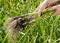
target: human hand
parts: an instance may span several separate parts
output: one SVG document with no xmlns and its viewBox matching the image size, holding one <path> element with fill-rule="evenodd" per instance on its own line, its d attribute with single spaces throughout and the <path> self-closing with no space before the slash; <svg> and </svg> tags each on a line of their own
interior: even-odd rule
<svg viewBox="0 0 60 43">
<path fill-rule="evenodd" d="M 39 13 L 38 16 L 41 16 L 41 12 L 45 9 L 49 7 L 53 7 L 49 5 L 51 5 L 59 1 L 60 0 L 46 0 L 36 8 L 35 12 L 38 12 Z"/>
<path fill-rule="evenodd" d="M 60 0 L 46 0 L 47 2 L 47 7 L 49 7 L 49 6 L 54 4 Z"/>
<path fill-rule="evenodd" d="M 60 5 L 58 5 L 51 7 L 47 8 L 48 10 L 52 10 L 56 9 L 56 13 L 55 11 L 54 15 L 60 15 Z"/>
</svg>

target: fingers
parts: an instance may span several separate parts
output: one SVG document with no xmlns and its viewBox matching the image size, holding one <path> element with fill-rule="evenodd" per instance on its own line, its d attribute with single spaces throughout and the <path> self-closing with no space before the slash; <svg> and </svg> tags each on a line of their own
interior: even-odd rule
<svg viewBox="0 0 60 43">
<path fill-rule="evenodd" d="M 47 8 L 48 10 L 52 10 L 56 9 L 56 11 L 59 7 L 60 9 L 60 5 L 58 5 L 51 7 Z"/>
<path fill-rule="evenodd" d="M 60 0 L 44 0 L 44 2 L 37 7 L 35 11 L 35 12 L 39 12 L 43 10 L 47 7 L 49 7 L 53 4 L 59 1 Z"/>
<path fill-rule="evenodd" d="M 60 0 L 47 0 L 47 6 L 48 4 L 47 8 L 48 7 L 54 4 Z"/>
<path fill-rule="evenodd" d="M 47 0 L 46 0 L 36 8 L 35 12 L 38 12 L 39 13 L 38 16 L 41 16 L 41 12 L 47 7 Z"/>
<path fill-rule="evenodd" d="M 46 9 L 51 10 L 52 10 L 56 9 L 56 13 L 55 11 L 54 15 L 60 15 L 60 5 L 55 5 L 57 6 L 54 6 Z"/>
<path fill-rule="evenodd" d="M 47 7 L 48 7 L 53 4 L 59 1 L 60 0 L 46 0 L 41 4 L 39 5 L 35 11 L 35 12 L 39 12 L 38 16 L 41 16 L 41 12 Z M 55 7 L 47 8 L 50 10 L 56 9 L 57 6 L 53 6 Z"/>
<path fill-rule="evenodd" d="M 47 7 L 47 0 L 46 0 L 36 8 L 35 12 L 39 12 L 43 10 Z"/>
</svg>

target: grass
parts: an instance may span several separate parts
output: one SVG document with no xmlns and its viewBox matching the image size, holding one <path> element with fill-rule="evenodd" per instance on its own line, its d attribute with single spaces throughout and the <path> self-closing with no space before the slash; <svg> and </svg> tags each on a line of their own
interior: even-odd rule
<svg viewBox="0 0 60 43">
<path fill-rule="evenodd" d="M 32 24 L 28 26 L 21 32 L 20 31 L 18 37 L 16 41 L 18 43 L 60 43 L 60 16 L 55 16 L 53 15 L 53 11 L 50 11 L 52 12 L 45 10 L 47 11 L 43 11 L 42 15 L 43 14 L 41 17 L 37 18 L 35 22 Z M 42 3 L 43 0 L 9 0 L 11 1 L 7 0 L 0 0 L 0 43 L 8 43 L 7 40 L 7 34 L 5 32 L 4 24 L 5 20 L 9 18 L 10 17 L 16 16 L 20 16 L 20 15 L 28 13 L 32 13 L 40 3 Z M 45 15 L 49 14 L 48 15 L 48 16 Z"/>
</svg>

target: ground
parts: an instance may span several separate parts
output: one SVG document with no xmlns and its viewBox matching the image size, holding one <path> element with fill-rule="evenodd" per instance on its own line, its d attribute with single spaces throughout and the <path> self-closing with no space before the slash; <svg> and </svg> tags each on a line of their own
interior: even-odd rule
<svg viewBox="0 0 60 43">
<path fill-rule="evenodd" d="M 41 17 L 37 18 L 35 22 L 32 24 L 26 27 L 23 31 L 19 32 L 18 38 L 17 38 L 16 42 L 19 43 L 19 42 L 22 43 L 60 43 L 60 17 L 59 16 L 55 16 L 54 17 L 53 12 L 52 10 L 51 12 L 46 10 L 42 12 L 43 15 Z M 11 17 L 15 16 L 19 16 L 23 14 L 30 13 L 32 13 L 37 7 L 40 3 L 42 3 L 43 0 L 0 0 L 0 43 L 8 43 L 7 39 L 8 41 L 7 36 L 7 34 L 5 32 L 6 29 L 4 25 L 5 25 L 5 20 L 6 20 Z M 49 16 L 44 16 L 47 14 Z"/>
</svg>

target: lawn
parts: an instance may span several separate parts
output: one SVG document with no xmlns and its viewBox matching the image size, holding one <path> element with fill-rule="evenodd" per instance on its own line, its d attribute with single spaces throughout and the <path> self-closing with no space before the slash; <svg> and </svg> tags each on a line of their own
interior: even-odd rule
<svg viewBox="0 0 60 43">
<path fill-rule="evenodd" d="M 42 12 L 42 16 L 37 18 L 36 17 L 36 21 L 30 25 L 26 26 L 26 28 L 24 28 L 24 30 L 20 32 L 19 33 L 17 38 L 16 43 L 60 43 L 60 16 L 54 16 L 53 13 L 55 11 L 51 11 L 45 10 L 43 11 Z M 36 9 L 39 4 L 43 2 L 43 0 L 0 0 L 0 43 L 10 43 L 7 41 L 11 39 L 6 39 L 8 38 L 7 35 L 5 25 L 5 21 L 9 18 L 16 16 L 25 15 L 23 14 L 29 13 L 33 13 L 35 9 Z"/>
</svg>

